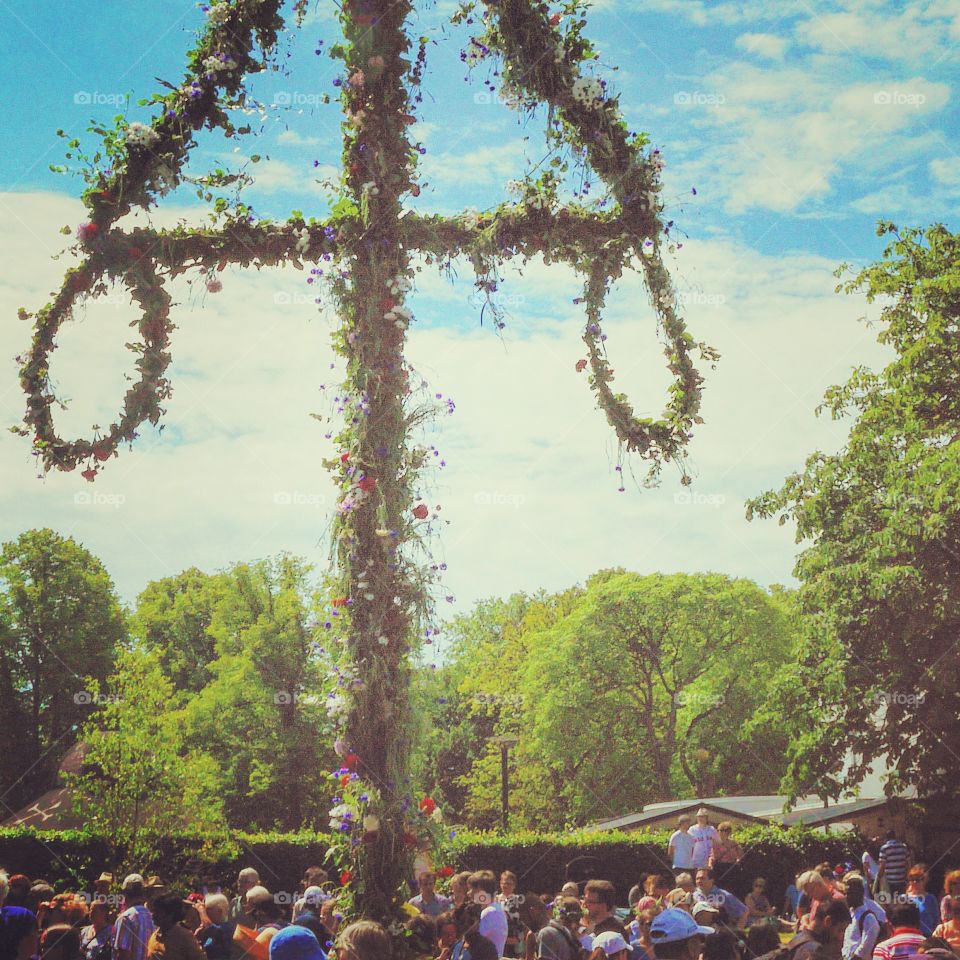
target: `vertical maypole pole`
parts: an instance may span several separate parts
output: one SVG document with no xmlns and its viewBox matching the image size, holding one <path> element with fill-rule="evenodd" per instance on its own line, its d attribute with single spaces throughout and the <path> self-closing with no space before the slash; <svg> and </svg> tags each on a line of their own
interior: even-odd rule
<svg viewBox="0 0 960 960">
<path fill-rule="evenodd" d="M 341 15 L 345 43 L 337 51 L 347 64 L 342 86 L 345 121 L 344 173 L 348 194 L 360 212 L 340 229 L 343 253 L 334 285 L 343 324 L 334 340 L 347 365 L 342 404 L 346 423 L 338 438 L 340 455 L 333 468 L 341 486 L 334 531 L 333 549 L 343 594 L 348 660 L 340 703 L 345 767 L 340 780 L 345 792 L 353 791 L 353 808 L 363 819 L 363 832 L 350 825 L 349 874 L 343 878 L 353 894 L 352 913 L 390 924 L 398 917 L 403 895 L 397 893 L 410 872 L 413 839 L 406 822 L 418 813 L 407 793 L 410 664 L 418 591 L 415 565 L 404 556 L 403 544 L 412 537 L 411 485 L 416 469 L 409 447 L 408 372 L 403 353 L 409 314 L 402 301 L 410 285 L 410 260 L 400 232 L 400 196 L 410 189 L 414 153 L 406 133 L 409 105 L 405 82 L 408 42 L 402 26 L 411 8 L 407 0 L 344 0 Z"/>
</svg>

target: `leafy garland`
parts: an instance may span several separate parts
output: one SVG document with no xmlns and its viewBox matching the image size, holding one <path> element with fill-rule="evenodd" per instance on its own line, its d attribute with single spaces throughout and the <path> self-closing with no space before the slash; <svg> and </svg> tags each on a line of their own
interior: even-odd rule
<svg viewBox="0 0 960 960">
<path fill-rule="evenodd" d="M 539 0 L 484 0 L 481 33 L 463 54 L 468 62 L 501 56 L 504 92 L 526 110 L 548 104 L 552 144 L 582 158 L 606 183 L 614 202 L 610 210 L 557 202 L 564 161 L 533 182 L 515 185 L 522 197 L 489 211 L 449 217 L 406 214 L 400 199 L 420 192 L 415 173 L 421 150 L 408 139 L 423 69 L 424 43 L 411 61 L 404 25 L 413 8 L 409 0 L 343 0 L 340 16 L 344 40 L 330 51 L 345 64 L 340 86 L 344 110 L 343 197 L 328 220 L 254 221 L 243 203 L 231 211 L 217 200 L 218 228 L 120 231 L 113 225 L 133 207 L 147 207 L 179 184 L 195 132 L 205 127 L 239 135 L 225 111 L 247 105 L 241 77 L 262 69 L 281 29 L 280 0 L 214 0 L 184 83 L 151 101 L 162 108 L 150 125 L 128 124 L 102 133 L 108 169 L 94 156 L 84 198 L 90 218 L 76 233 L 85 261 L 67 275 L 57 299 L 37 313 L 32 347 L 22 363 L 21 382 L 28 398 L 24 429 L 45 469 L 71 470 L 84 461 L 89 481 L 145 421 L 158 422 L 169 394 L 169 299 L 162 278 L 198 269 L 211 293 L 221 289 L 217 273 L 227 265 L 334 262 L 326 277 L 342 322 L 333 343 L 348 368 L 337 402 L 345 423 L 336 437 L 338 455 L 327 463 L 340 487 L 331 545 L 335 569 L 330 612 L 346 656 L 328 705 L 345 765 L 331 774 L 340 789 L 330 817 L 339 823 L 332 855 L 340 865 L 350 907 L 386 921 L 402 916 L 402 888 L 414 850 L 441 845 L 445 834 L 429 799 L 411 796 L 406 768 L 409 676 L 417 637 L 430 633 L 432 585 L 439 565 L 422 563 L 423 544 L 439 524 L 438 511 L 419 499 L 416 488 L 429 451 L 408 445 L 413 430 L 433 412 L 419 401 L 403 348 L 413 314 L 404 304 L 417 276 L 408 252 L 417 249 L 442 269 L 462 254 L 474 263 L 479 291 L 491 295 L 500 263 L 513 258 L 566 262 L 584 274 L 585 333 L 591 385 L 623 448 L 649 459 L 651 479 L 664 461 L 679 460 L 698 416 L 702 380 L 690 357 L 694 349 L 711 362 L 717 355 L 686 332 L 659 248 L 665 235 L 659 192 L 660 158 L 642 135 L 631 136 L 603 82 L 582 74 L 579 67 L 595 55 L 583 36 L 582 3 L 566 0 L 559 15 Z M 93 440 L 65 441 L 54 431 L 49 361 L 57 333 L 80 297 L 104 292 L 108 281 L 122 281 L 142 307 L 136 351 L 142 380 L 127 392 L 121 418 Z M 600 322 L 608 286 L 638 261 L 666 338 L 668 366 L 676 379 L 661 419 L 638 417 L 623 394 L 615 392 Z M 466 4 L 455 19 L 471 21 L 476 4 Z M 216 174 L 207 184 L 230 179 Z"/>
</svg>

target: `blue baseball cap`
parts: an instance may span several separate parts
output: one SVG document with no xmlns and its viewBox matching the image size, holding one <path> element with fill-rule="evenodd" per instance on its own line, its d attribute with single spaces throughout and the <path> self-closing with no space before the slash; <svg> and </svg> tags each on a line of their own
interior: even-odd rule
<svg viewBox="0 0 960 960">
<path fill-rule="evenodd" d="M 269 960 L 326 960 L 326 955 L 314 933 L 306 927 L 292 925 L 279 930 L 269 942 Z"/>
<path fill-rule="evenodd" d="M 650 931 L 650 938 L 655 943 L 670 943 L 685 940 L 697 935 L 710 936 L 715 932 L 714 928 L 698 925 L 690 913 L 678 908 L 671 908 L 662 912 L 653 920 Z"/>
</svg>

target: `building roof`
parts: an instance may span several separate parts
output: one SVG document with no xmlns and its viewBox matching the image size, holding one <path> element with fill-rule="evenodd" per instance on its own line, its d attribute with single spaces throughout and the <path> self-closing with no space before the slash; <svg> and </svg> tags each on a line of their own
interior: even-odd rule
<svg viewBox="0 0 960 960">
<path fill-rule="evenodd" d="M 756 796 L 719 797 L 670 801 L 647 805 L 639 812 L 606 819 L 588 825 L 585 829 L 594 831 L 629 830 L 664 819 L 671 819 L 681 814 L 704 807 L 718 818 L 732 817 L 767 824 L 775 822 L 788 826 L 798 823 L 813 826 L 843 821 L 862 812 L 885 805 L 888 798 L 864 798 L 825 806 L 819 797 L 799 797 L 790 812 L 783 812 L 788 800 L 787 796 L 769 795 Z"/>
<path fill-rule="evenodd" d="M 40 830 L 61 830 L 81 827 L 82 823 L 74 813 L 71 792 L 67 787 L 48 791 L 32 804 L 18 811 L 2 822 L 1 827 L 28 827 Z"/>
</svg>

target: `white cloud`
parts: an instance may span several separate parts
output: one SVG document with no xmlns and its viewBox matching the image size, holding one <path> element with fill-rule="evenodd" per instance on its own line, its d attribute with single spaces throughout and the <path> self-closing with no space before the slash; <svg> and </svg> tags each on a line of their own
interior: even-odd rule
<svg viewBox="0 0 960 960">
<path fill-rule="evenodd" d="M 960 187 L 960 157 L 952 156 L 944 158 L 937 158 L 930 161 L 929 167 L 931 175 L 940 183 L 953 187 Z"/>
<path fill-rule="evenodd" d="M 956 36 L 951 35 L 957 23 L 958 12 L 955 8 L 950 16 L 925 1 L 903 5 L 878 4 L 872 9 L 863 7 L 839 12 L 824 12 L 800 22 L 796 29 L 798 40 L 827 53 L 883 59 L 893 61 L 928 62 L 952 57 Z"/>
<path fill-rule="evenodd" d="M 770 523 L 745 524 L 742 502 L 798 467 L 814 447 L 834 448 L 842 439 L 842 426 L 815 420 L 812 411 L 826 385 L 844 379 L 851 365 L 883 357 L 857 316 L 877 310 L 833 294 L 832 263 L 812 256 L 765 257 L 742 245 L 716 240 L 687 243 L 674 270 L 694 335 L 720 348 L 724 360 L 707 379 L 703 415 L 690 451 L 695 497 L 687 499 L 670 467 L 660 490 L 618 494 L 610 430 L 574 364 L 583 354 L 578 280 L 566 268 L 530 264 L 522 277 L 510 272 L 501 290 L 513 319 L 502 339 L 479 327 L 468 274 L 454 286 L 425 269 L 413 305 L 424 322 L 412 329 L 408 354 L 436 390 L 455 399 L 458 411 L 428 436 L 450 464 L 424 492 L 450 522 L 438 547 L 450 569 L 446 583 L 461 607 L 482 596 L 570 585 L 600 567 L 620 564 L 640 571 L 719 570 L 767 582 L 787 580 L 795 550 L 789 531 Z M 148 581 L 195 564 L 205 570 L 290 549 L 323 566 L 333 489 L 319 461 L 334 451 L 323 426 L 308 415 L 325 410 L 323 385 L 336 383 L 325 320 L 312 305 L 304 274 L 293 270 L 241 271 L 226 269 L 222 294 L 208 295 L 176 282 L 173 390 L 162 434 L 147 428 L 132 452 L 123 452 L 91 486 L 74 473 L 35 480 L 27 441 L 0 433 L 0 540 L 44 524 L 74 535 L 104 560 L 127 599 Z M 131 359 L 122 346 L 132 311 L 112 302 L 90 307 L 62 334 L 53 373 L 75 403 L 61 421 L 65 434 L 85 434 L 93 421 L 107 422 L 119 408 Z M 0 281 L 0 312 L 10 318 L 18 306 L 39 307 L 58 283 L 65 264 L 48 259 L 62 245 L 56 229 L 83 218 L 79 203 L 46 193 L 0 196 L 8 223 L 18 225 L 0 234 L 0 253 L 7 267 Z M 638 280 L 626 279 L 611 296 L 606 332 L 617 381 L 641 412 L 659 413 L 668 384 L 653 318 Z M 0 385 L 0 418 L 12 424 L 21 418 L 23 402 L 11 363 Z M 25 324 L 0 324 L 0 355 L 13 356 L 29 342 Z M 113 500 L 82 502 L 95 492 Z"/>
<path fill-rule="evenodd" d="M 736 38 L 737 48 L 764 58 L 778 61 L 782 60 L 789 43 L 786 37 L 763 33 L 745 33 Z"/>
</svg>

